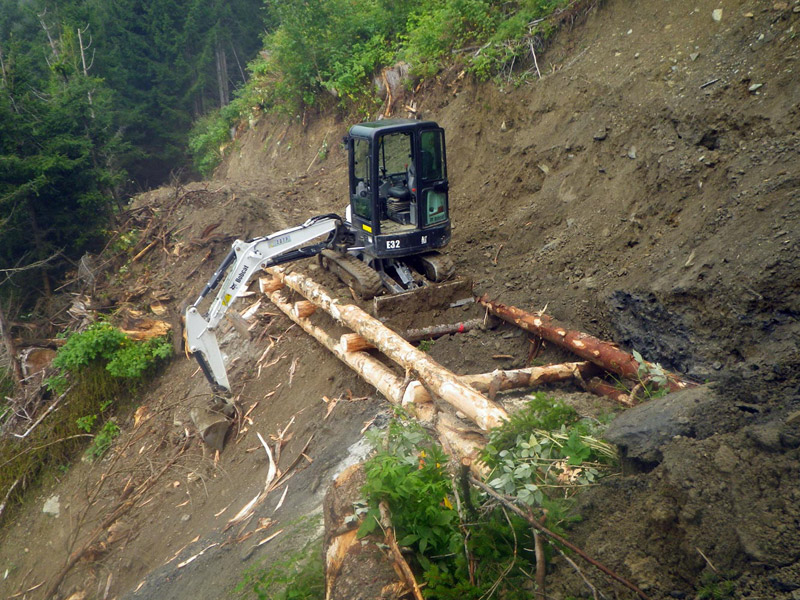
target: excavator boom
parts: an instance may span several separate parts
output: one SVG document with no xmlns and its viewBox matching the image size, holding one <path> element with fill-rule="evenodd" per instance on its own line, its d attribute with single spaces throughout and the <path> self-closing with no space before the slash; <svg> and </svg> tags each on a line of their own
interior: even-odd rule
<svg viewBox="0 0 800 600">
<path fill-rule="evenodd" d="M 316 255 L 335 244 L 339 238 L 346 230 L 340 217 L 331 214 L 311 218 L 302 225 L 277 232 L 268 236 L 256 238 L 248 242 L 236 239 L 230 252 L 210 279 L 197 299 L 185 312 L 185 334 L 188 351 L 195 357 L 214 390 L 218 392 L 230 392 L 230 386 L 222 355 L 215 334 L 216 328 L 232 303 L 247 287 L 250 281 L 260 269 Z M 205 297 L 219 286 L 224 277 L 223 284 L 205 316 L 199 312 L 199 306 Z M 313 244 L 310 242 L 323 236 L 328 236 L 324 241 Z"/>
</svg>

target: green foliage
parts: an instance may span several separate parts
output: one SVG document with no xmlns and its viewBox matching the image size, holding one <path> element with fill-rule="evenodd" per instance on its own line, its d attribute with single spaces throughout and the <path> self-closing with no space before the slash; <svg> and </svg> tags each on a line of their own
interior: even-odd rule
<svg viewBox="0 0 800 600">
<path fill-rule="evenodd" d="M 157 365 L 172 354 L 172 346 L 165 338 L 158 338 L 140 342 L 131 341 L 120 331 L 104 321 L 91 326 L 84 332 L 71 334 L 52 363 L 59 371 L 45 383 L 52 393 L 67 396 L 59 403 L 59 410 L 39 424 L 28 437 L 21 441 L 8 439 L 0 440 L 0 495 L 19 478 L 32 483 L 45 468 L 63 465 L 86 443 L 86 438 L 94 437 L 86 453 L 90 459 L 98 458 L 106 452 L 119 432 L 119 426 L 112 420 L 106 421 L 96 435 L 90 435 L 101 416 L 112 408 L 119 408 L 131 395 Z M 24 490 L 20 488 L 9 498 L 12 504 L 19 501 Z"/>
<path fill-rule="evenodd" d="M 420 426 L 399 417 L 390 423 L 383 439 L 372 440 L 379 450 L 365 465 L 367 483 L 363 489 L 367 499 L 366 507 L 356 506 L 356 514 L 365 514 L 359 533 L 360 537 L 380 530 L 378 506 L 382 500 L 388 505 L 399 544 L 415 550 L 415 563 L 422 572 L 424 597 L 445 600 L 477 600 L 493 593 L 510 600 L 532 597 L 533 543 L 531 528 L 526 521 L 500 508 L 487 497 L 471 489 L 468 499 L 454 488 L 452 478 L 445 468 L 445 457 L 440 448 Z M 597 443 L 559 424 L 558 432 L 522 440 L 528 423 L 553 424 L 565 417 L 576 427 L 579 422 L 574 412 L 562 404 L 542 396 L 535 399 L 530 410 L 514 419 L 497 433 L 494 444 L 507 439 L 507 446 L 487 453 L 487 461 L 494 461 L 496 472 L 509 466 L 515 481 L 534 477 L 533 457 L 538 456 L 536 446 L 548 445 L 564 464 L 571 460 L 588 472 L 587 462 L 603 452 Z M 577 485 L 574 481 L 564 483 L 552 500 L 548 495 L 552 491 L 544 485 L 532 489 L 523 485 L 508 490 L 518 501 L 544 508 L 548 526 L 560 531 L 576 518 L 562 499 L 566 489 Z M 553 470 L 552 462 L 546 462 L 544 468 Z M 597 477 L 600 468 L 592 466 Z M 532 503 L 526 493 L 538 500 Z"/>
<path fill-rule="evenodd" d="M 105 423 L 100 431 L 95 435 L 92 443 L 86 451 L 86 456 L 93 460 L 102 457 L 110 447 L 114 439 L 120 434 L 120 429 L 114 421 L 110 420 Z"/>
<path fill-rule="evenodd" d="M 668 383 L 668 378 L 664 369 L 659 363 L 648 363 L 638 351 L 634 350 L 631 352 L 638 364 L 637 375 L 639 383 L 647 398 L 651 398 L 662 397 L 669 392 Z"/>
<path fill-rule="evenodd" d="M 701 575 L 696 597 L 697 600 L 727 600 L 734 597 L 736 589 L 735 574 L 731 573 L 721 573 L 714 570 L 706 570 Z"/>
<path fill-rule="evenodd" d="M 616 449 L 589 434 L 598 430 L 598 426 L 586 420 L 580 420 L 574 409 L 541 394 L 533 396 L 526 409 L 512 416 L 507 424 L 490 433 L 490 439 L 481 457 L 491 469 L 489 485 L 501 493 L 513 497 L 530 506 L 544 506 L 546 502 L 569 498 L 581 485 L 591 484 L 616 461 Z"/>
<path fill-rule="evenodd" d="M 141 342 L 133 341 L 118 329 L 105 322 L 92 324 L 86 331 L 71 335 L 64 346 L 58 352 L 53 362 L 53 366 L 59 368 L 62 372 L 79 373 L 84 368 L 95 362 L 103 363 L 110 376 L 138 380 L 149 370 L 172 354 L 172 346 L 166 338 L 155 338 Z"/>
<path fill-rule="evenodd" d="M 337 106 L 342 109 L 366 117 L 379 105 L 371 80 L 381 69 L 402 60 L 410 64 L 413 74 L 418 77 L 432 77 L 445 67 L 458 62 L 482 81 L 507 70 L 510 78 L 513 65 L 530 60 L 531 44 L 549 36 L 553 29 L 547 18 L 557 9 L 567 5 L 568 0 L 526 0 L 507 2 L 492 0 L 437 0 L 433 2 L 374 0 L 286 0 L 267 4 L 267 32 L 264 51 L 248 65 L 250 77 L 246 85 L 238 90 L 230 106 L 196 120 L 189 143 L 196 169 L 208 175 L 220 161 L 231 141 L 231 132 L 240 122 L 249 120 L 264 111 L 297 118 L 308 110 Z"/>
<path fill-rule="evenodd" d="M 86 415 L 78 418 L 76 421 L 78 428 L 86 432 L 86 433 L 90 433 L 98 417 L 97 413 L 92 415 Z"/>
<path fill-rule="evenodd" d="M 434 344 L 434 340 L 430 340 L 426 339 L 419 342 L 417 347 L 420 351 L 428 353 L 432 348 Z"/>
<path fill-rule="evenodd" d="M 459 519 L 452 503 L 452 486 L 445 469 L 447 459 L 442 451 L 419 426 L 413 423 L 395 420 L 390 424 L 386 439 L 386 450 L 379 453 L 365 465 L 367 481 L 363 491 L 371 499 L 368 512 L 359 530 L 359 536 L 365 536 L 379 526 L 379 516 L 378 505 L 381 500 L 386 501 L 393 515 L 393 525 L 400 545 L 414 547 L 421 553 L 445 554 L 456 551 L 461 541 L 454 524 Z"/>
</svg>

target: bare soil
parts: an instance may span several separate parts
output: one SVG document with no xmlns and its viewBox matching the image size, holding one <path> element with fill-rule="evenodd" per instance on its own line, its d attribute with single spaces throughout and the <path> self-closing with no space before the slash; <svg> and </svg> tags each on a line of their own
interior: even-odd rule
<svg viewBox="0 0 800 600">
<path fill-rule="evenodd" d="M 543 309 L 564 323 L 610 340 L 708 385 L 622 413 L 609 434 L 626 452 L 625 473 L 582 494 L 578 508 L 584 520 L 569 532 L 569 539 L 656 598 L 695 598 L 700 574 L 713 568 L 736 576 L 735 598 L 800 598 L 800 324 L 800 61 L 800 2 L 607 0 L 560 32 L 539 61 L 542 78 L 523 83 L 479 84 L 455 70 L 424 84 L 414 98 L 423 116 L 446 127 L 454 235 L 448 250 L 460 272 L 474 277 L 476 292 L 532 311 Z M 31 498 L 0 535 L 0 597 L 43 599 L 74 551 L 92 546 L 65 575 L 53 598 L 197 599 L 231 597 L 249 569 L 273 566 L 319 547 L 321 499 L 335 474 L 366 452 L 362 431 L 369 422 L 379 426 L 389 413 L 385 401 L 317 343 L 266 306 L 249 341 L 232 329 L 221 336 L 238 402 L 249 415 L 217 460 L 198 441 L 188 416 L 189 407 L 211 396 L 194 363 L 179 355 L 141 395 L 138 412 L 118 416 L 123 433 L 107 456 L 96 464 L 77 463 Z M 309 116 L 306 123 L 278 124 L 265 118 L 241 134 L 214 181 L 147 192 L 135 204 L 161 213 L 175 228 L 170 240 L 124 274 L 112 274 L 108 302 L 119 305 L 137 286 L 172 298 L 168 310 L 177 329 L 181 305 L 193 300 L 237 237 L 244 239 L 299 223 L 313 215 L 343 211 L 346 195 L 346 157 L 336 142 L 349 126 L 343 119 Z M 524 364 L 530 341 L 508 325 L 493 330 L 440 339 L 431 348 L 432 357 L 459 374 Z M 268 466 L 257 432 L 272 437 L 287 429 L 278 467 L 289 477 L 245 525 L 225 530 L 227 521 L 263 488 Z M 550 598 L 593 597 L 572 566 L 555 559 L 548 576 Z M 618 408 L 569 387 L 549 390 L 588 411 L 607 412 Z M 587 571 L 606 597 L 630 598 L 632 594 Z M 131 497 L 137 500 L 109 527 L 102 521 Z M 56 494 L 61 505 L 58 517 L 41 513 L 44 502 Z M 551 348 L 545 358 L 565 358 Z M 147 307 L 147 293 L 134 302 Z M 327 140 L 327 158 L 317 155 Z"/>
</svg>

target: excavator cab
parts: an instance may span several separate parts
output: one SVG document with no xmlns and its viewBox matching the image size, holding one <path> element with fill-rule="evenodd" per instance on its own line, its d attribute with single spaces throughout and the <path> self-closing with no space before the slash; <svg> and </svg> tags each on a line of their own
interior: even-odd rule
<svg viewBox="0 0 800 600">
<path fill-rule="evenodd" d="M 365 260 L 380 273 L 390 263 L 385 260 L 417 256 L 447 246 L 451 236 L 444 130 L 434 122 L 399 119 L 392 119 L 353 125 L 345 139 L 349 154 L 349 192 L 350 202 L 348 217 L 358 245 L 362 247 Z M 431 279 L 440 280 L 442 274 Z"/>
</svg>

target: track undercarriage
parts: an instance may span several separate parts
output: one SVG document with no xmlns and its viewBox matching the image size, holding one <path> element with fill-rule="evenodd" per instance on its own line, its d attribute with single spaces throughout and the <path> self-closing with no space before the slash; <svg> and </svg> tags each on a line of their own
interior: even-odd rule
<svg viewBox="0 0 800 600">
<path fill-rule="evenodd" d="M 464 304 L 472 300 L 472 280 L 455 276 L 454 262 L 444 254 L 434 251 L 401 259 L 373 259 L 369 264 L 355 256 L 326 249 L 319 256 L 319 263 L 326 270 L 333 273 L 349 287 L 361 300 L 373 300 L 373 311 L 376 315 L 383 309 L 400 304 L 409 305 L 417 304 L 420 310 L 433 307 Z"/>
</svg>

